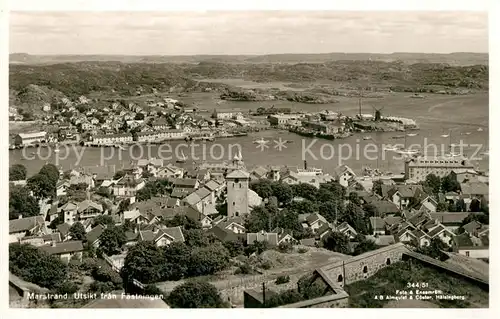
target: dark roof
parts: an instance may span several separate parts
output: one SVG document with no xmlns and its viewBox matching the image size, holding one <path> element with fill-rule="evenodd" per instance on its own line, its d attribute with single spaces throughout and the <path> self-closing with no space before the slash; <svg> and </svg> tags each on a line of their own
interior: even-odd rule
<svg viewBox="0 0 500 319">
<path fill-rule="evenodd" d="M 91 231 L 86 234 L 86 238 L 88 243 L 93 244 L 100 236 L 104 230 L 105 229 L 101 226 L 103 225 L 98 225 L 91 230 Z"/>
<path fill-rule="evenodd" d="M 25 218 L 9 220 L 9 233 L 16 233 L 31 230 L 37 226 L 41 226 L 44 225 L 44 220 L 42 216 L 32 216 L 34 217 L 29 217 Z"/>
<path fill-rule="evenodd" d="M 65 223 L 62 224 L 58 225 L 57 224 L 56 228 L 61 234 L 64 237 L 68 234 L 71 227 L 69 224 Z"/>
<path fill-rule="evenodd" d="M 422 193 L 422 185 L 398 185 L 396 187 L 401 196 L 405 198 L 409 198 L 418 196 L 421 191 Z"/>
<path fill-rule="evenodd" d="M 444 226 L 440 225 L 436 227 L 429 232 L 428 231 L 428 235 L 432 238 L 440 233 L 440 232 L 445 231 L 446 231 L 446 228 Z"/>
<path fill-rule="evenodd" d="M 180 199 L 185 197 L 190 194 L 193 190 L 193 188 L 183 188 L 178 187 L 174 188 L 171 194 L 171 197 Z"/>
<path fill-rule="evenodd" d="M 327 232 L 332 230 L 332 229 L 328 223 L 326 223 L 324 224 L 316 230 L 316 234 L 321 235 L 322 235 Z"/>
<path fill-rule="evenodd" d="M 447 224 L 451 225 L 452 224 L 456 225 L 460 225 L 462 222 L 470 213 L 466 212 L 450 213 L 452 212 L 442 212 L 438 213 L 430 213 L 430 214 L 432 218 L 436 219 L 443 224 Z"/>
<path fill-rule="evenodd" d="M 383 184 L 382 183 L 381 188 L 382 197 L 386 198 L 391 196 L 393 194 L 389 195 L 389 193 L 390 191 L 395 189 L 394 185 L 389 185 Z"/>
<path fill-rule="evenodd" d="M 455 243 L 458 247 L 472 247 L 473 245 L 473 243 L 469 235 L 465 233 L 463 233 L 463 234 L 452 237 Z"/>
<path fill-rule="evenodd" d="M 48 253 L 50 255 L 58 255 L 62 254 L 75 252 L 79 252 L 84 250 L 82 241 L 66 241 L 68 242 L 63 242 L 57 243 L 54 245 L 40 246 L 39 248 L 44 251 Z"/>
<path fill-rule="evenodd" d="M 236 241 L 241 238 L 245 238 L 240 234 L 236 234 L 229 230 L 219 227 L 219 225 L 216 225 L 208 230 L 207 233 L 210 233 L 216 236 L 219 240 L 224 241 Z"/>
<path fill-rule="evenodd" d="M 481 228 L 482 225 L 476 221 L 474 220 L 470 222 L 462 227 L 464 230 L 470 234 L 474 233 L 476 231 Z"/>
<path fill-rule="evenodd" d="M 384 220 L 380 217 L 370 217 L 370 223 L 374 231 L 377 230 L 385 230 L 385 224 Z"/>
<path fill-rule="evenodd" d="M 399 209 L 396 204 L 387 200 L 376 200 L 368 202 L 375 207 L 379 213 L 384 214 L 398 213 Z"/>
<path fill-rule="evenodd" d="M 198 182 L 197 179 L 189 178 L 181 179 L 183 178 L 176 178 L 178 179 L 174 179 L 173 183 L 175 187 L 185 187 L 194 188 Z"/>
<path fill-rule="evenodd" d="M 416 230 L 415 230 L 412 232 L 417 238 L 418 239 L 422 237 L 426 236 L 428 235 L 419 229 L 418 229 Z"/>
<path fill-rule="evenodd" d="M 391 226 L 395 224 L 398 224 L 402 222 L 402 218 L 398 216 L 388 216 L 384 218 L 384 221 L 387 225 Z"/>
</svg>

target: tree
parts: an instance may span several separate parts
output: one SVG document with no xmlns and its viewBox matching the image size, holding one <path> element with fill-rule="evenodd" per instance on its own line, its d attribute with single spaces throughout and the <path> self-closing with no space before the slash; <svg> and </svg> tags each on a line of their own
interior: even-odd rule
<svg viewBox="0 0 500 319">
<path fill-rule="evenodd" d="M 210 241 L 203 230 L 199 229 L 190 229 L 184 231 L 185 242 L 187 246 L 194 248 L 195 247 L 205 247 L 209 245 L 210 245 Z"/>
<path fill-rule="evenodd" d="M 370 203 L 365 203 L 363 206 L 363 210 L 365 211 L 365 215 L 368 217 L 373 217 L 380 216 L 380 214 L 377 208 L 377 207 Z"/>
<path fill-rule="evenodd" d="M 436 208 L 437 212 L 444 212 L 448 210 L 448 204 L 445 202 L 439 202 Z"/>
<path fill-rule="evenodd" d="M 470 209 L 470 212 L 480 212 L 481 210 L 481 202 L 477 199 L 476 198 L 471 201 L 469 209 Z"/>
<path fill-rule="evenodd" d="M 48 175 L 38 173 L 27 180 L 27 186 L 33 193 L 35 197 L 40 198 L 47 198 L 55 196 L 56 192 L 56 186 Z"/>
<path fill-rule="evenodd" d="M 427 246 L 417 248 L 416 252 L 426 255 L 435 259 L 439 259 L 443 261 L 449 258 L 446 254 L 443 253 L 443 251 L 447 251 L 449 248 L 446 244 L 436 237 L 437 238 L 432 238 L 429 245 Z"/>
<path fill-rule="evenodd" d="M 361 206 L 361 202 L 359 197 L 357 193 L 353 192 L 351 192 L 348 197 L 349 201 L 354 204 L 359 206 L 360 204 Z"/>
<path fill-rule="evenodd" d="M 291 186 L 293 191 L 294 196 L 299 197 L 313 201 L 317 201 L 317 197 L 318 189 L 312 185 L 304 183 L 298 183 L 300 184 L 293 185 Z"/>
<path fill-rule="evenodd" d="M 382 196 L 382 189 L 383 181 L 381 180 L 376 180 L 374 181 L 373 182 L 372 191 L 376 194 L 380 196 Z"/>
<path fill-rule="evenodd" d="M 341 220 L 346 222 L 353 227 L 356 231 L 364 234 L 368 234 L 368 229 L 367 225 L 369 224 L 368 218 L 366 217 L 362 208 L 356 205 L 349 203 L 346 207 L 345 211 L 342 215 Z"/>
<path fill-rule="evenodd" d="M 153 243 L 148 241 L 139 241 L 137 244 L 130 248 L 128 253 L 124 260 L 124 264 L 121 270 L 121 275 L 124 281 L 128 281 L 135 279 L 145 284 L 157 282 L 162 280 L 164 276 L 163 271 L 163 266 L 165 262 L 165 258 L 162 250 Z"/>
<path fill-rule="evenodd" d="M 135 120 L 144 120 L 145 116 L 144 113 L 137 113 L 135 116 Z"/>
<path fill-rule="evenodd" d="M 9 181 L 12 181 L 25 180 L 27 176 L 27 170 L 25 166 L 20 164 L 15 164 L 11 166 L 9 170 Z"/>
<path fill-rule="evenodd" d="M 293 201 L 291 202 L 286 206 L 288 210 L 294 211 L 298 213 L 299 214 L 304 214 L 317 212 L 319 208 L 317 204 L 316 203 L 309 200 L 303 200 L 299 201 Z"/>
<path fill-rule="evenodd" d="M 126 243 L 126 238 L 125 233 L 121 227 L 107 227 L 102 233 L 99 238 L 100 240 L 100 247 L 103 252 L 108 255 L 112 255 L 120 252 L 122 245 Z"/>
<path fill-rule="evenodd" d="M 86 236 L 86 232 L 84 227 L 80 222 L 76 222 L 71 226 L 69 231 L 70 235 L 73 240 L 84 240 Z"/>
<path fill-rule="evenodd" d="M 425 181 L 423 183 L 424 188 L 428 188 L 427 189 L 432 192 L 430 193 L 435 195 L 439 194 L 441 186 L 441 178 L 433 174 L 428 174 L 426 177 Z"/>
<path fill-rule="evenodd" d="M 224 246 L 228 251 L 231 257 L 233 258 L 243 254 L 244 252 L 244 242 L 241 240 L 237 240 L 235 241 L 224 241 L 223 244 Z"/>
<path fill-rule="evenodd" d="M 165 247 L 163 252 L 165 260 L 163 269 L 163 273 L 164 279 L 169 280 L 179 280 L 188 275 L 189 265 L 191 257 L 191 247 L 189 247 L 184 243 L 179 242 L 175 242 Z"/>
<path fill-rule="evenodd" d="M 349 254 L 350 252 L 349 245 L 349 240 L 346 236 L 341 233 L 337 232 L 333 232 L 323 238 L 323 245 L 326 249 L 344 254 Z"/>
<path fill-rule="evenodd" d="M 444 193 L 451 192 L 459 192 L 461 188 L 460 185 L 456 179 L 456 176 L 450 174 L 446 176 L 441 180 L 441 188 Z"/>
<path fill-rule="evenodd" d="M 100 215 L 96 217 L 95 217 L 93 221 L 93 227 L 94 227 L 100 224 L 100 225 L 107 226 L 114 226 L 115 224 L 112 217 L 109 215 Z"/>
<path fill-rule="evenodd" d="M 277 199 L 279 203 L 287 203 L 292 200 L 293 196 L 293 192 L 291 187 L 287 184 L 279 182 L 274 182 L 272 185 L 272 190 L 273 194 Z"/>
<path fill-rule="evenodd" d="M 97 191 L 96 189 L 95 194 L 99 195 L 103 197 L 110 198 L 111 196 L 111 194 L 109 188 L 100 186 L 102 187 L 97 188 Z"/>
<path fill-rule="evenodd" d="M 122 200 L 119 204 L 118 208 L 118 212 L 123 212 L 128 210 L 130 206 L 130 199 L 127 198 L 127 199 Z"/>
<path fill-rule="evenodd" d="M 215 243 L 211 245 L 206 247 L 198 247 L 193 249 L 190 260 L 189 267 L 189 274 L 192 276 L 210 275 L 222 270 L 228 266 L 230 257 L 229 253 L 225 247 L 220 243 Z"/>
<path fill-rule="evenodd" d="M 353 254 L 354 256 L 359 255 L 363 253 L 377 249 L 378 247 L 373 240 L 366 240 L 366 239 L 358 243 L 353 252 Z"/>
<path fill-rule="evenodd" d="M 272 181 L 271 181 L 267 179 L 261 179 L 250 183 L 250 189 L 256 192 L 260 197 L 264 198 L 268 198 L 272 196 L 273 196 L 273 185 Z"/>
<path fill-rule="evenodd" d="M 466 205 L 464 199 L 460 198 L 455 204 L 455 211 L 458 212 L 465 212 L 466 210 Z"/>
<path fill-rule="evenodd" d="M 29 244 L 21 244 L 16 243 L 9 245 L 9 271 L 25 280 L 50 289 L 57 287 L 67 280 L 67 266 L 58 258 L 50 256 L 41 250 Z"/>
<path fill-rule="evenodd" d="M 30 217 L 39 215 L 40 209 L 37 201 L 34 197 L 30 195 L 29 190 L 25 187 L 18 186 L 14 186 L 9 188 L 9 219 L 16 219 L 21 215 L 24 217 Z"/>
<path fill-rule="evenodd" d="M 126 174 L 126 172 L 124 171 L 117 171 L 114 176 L 113 178 L 114 180 L 118 180 L 125 176 Z"/>
<path fill-rule="evenodd" d="M 176 287 L 171 293 L 168 298 L 168 304 L 173 308 L 221 308 L 225 306 L 224 303 L 217 290 L 213 285 L 207 282 L 195 281 L 191 281 Z"/>
<path fill-rule="evenodd" d="M 59 179 L 60 175 L 60 173 L 58 169 L 55 165 L 51 164 L 45 164 L 40 170 L 38 174 L 44 175 L 48 177 L 51 182 L 54 186 L 54 189 Z"/>
</svg>

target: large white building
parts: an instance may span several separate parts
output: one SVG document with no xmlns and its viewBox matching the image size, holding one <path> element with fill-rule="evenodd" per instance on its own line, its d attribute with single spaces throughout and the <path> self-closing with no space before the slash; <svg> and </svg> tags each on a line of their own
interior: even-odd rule
<svg viewBox="0 0 500 319">
<path fill-rule="evenodd" d="M 19 133 L 19 134 L 15 136 L 15 144 L 24 146 L 38 143 L 43 142 L 45 141 L 47 137 L 47 133 L 44 131 L 40 132 L 26 133 Z"/>
<path fill-rule="evenodd" d="M 93 143 L 95 144 L 104 145 L 118 143 L 128 143 L 133 142 L 133 138 L 132 134 L 126 133 L 122 134 L 116 134 L 102 135 L 98 135 L 93 138 Z"/>
<path fill-rule="evenodd" d="M 425 180 L 426 176 L 430 174 L 433 174 L 437 176 L 442 177 L 449 175 L 453 171 L 459 169 L 474 169 L 473 165 L 466 159 L 462 157 L 441 156 L 439 157 L 420 157 L 411 159 L 405 162 L 405 179 L 417 182 Z"/>
</svg>

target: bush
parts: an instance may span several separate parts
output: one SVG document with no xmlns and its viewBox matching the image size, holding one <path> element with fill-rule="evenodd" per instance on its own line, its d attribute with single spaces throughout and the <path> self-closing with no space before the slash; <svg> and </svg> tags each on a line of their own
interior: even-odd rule
<svg viewBox="0 0 500 319">
<path fill-rule="evenodd" d="M 308 252 L 308 250 L 309 249 L 305 248 L 302 247 L 298 249 L 298 253 L 302 254 Z"/>
<path fill-rule="evenodd" d="M 247 264 L 243 264 L 245 265 L 242 265 L 238 268 L 236 270 L 234 274 L 250 274 L 254 273 L 254 272 L 251 266 Z"/>
<path fill-rule="evenodd" d="M 57 287 L 56 288 L 56 292 L 59 294 L 72 294 L 78 291 L 78 286 L 75 282 L 71 282 L 67 281 L 68 282 L 64 282 Z"/>
<path fill-rule="evenodd" d="M 114 290 L 115 288 L 114 284 L 111 282 L 105 282 L 95 281 L 90 285 L 89 290 L 89 291 L 99 293 L 104 293 L 109 292 Z"/>
<path fill-rule="evenodd" d="M 288 276 L 279 276 L 276 280 L 275 282 L 277 285 L 287 283 L 290 281 L 290 277 Z"/>
<path fill-rule="evenodd" d="M 215 286 L 207 282 L 191 281 L 176 287 L 168 297 L 168 304 L 173 308 L 221 308 L 225 306 Z"/>
<path fill-rule="evenodd" d="M 278 250 L 279 251 L 283 253 L 288 253 L 292 251 L 293 251 L 293 247 L 291 243 L 285 242 L 284 242 L 280 244 L 279 243 Z"/>
<path fill-rule="evenodd" d="M 103 282 L 110 282 L 112 283 L 114 287 L 118 288 L 123 284 L 122 279 L 119 274 L 115 272 L 112 268 L 106 265 L 102 265 L 95 267 L 92 271 L 92 276 L 95 280 Z"/>
<path fill-rule="evenodd" d="M 272 267 L 272 265 L 270 261 L 265 261 L 260 264 L 260 268 L 264 269 L 265 270 L 271 269 Z"/>
</svg>

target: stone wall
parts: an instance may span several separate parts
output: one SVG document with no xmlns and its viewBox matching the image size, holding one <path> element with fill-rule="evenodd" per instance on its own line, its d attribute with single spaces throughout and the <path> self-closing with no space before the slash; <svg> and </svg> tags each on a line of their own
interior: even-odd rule
<svg viewBox="0 0 500 319">
<path fill-rule="evenodd" d="M 392 245 L 362 254 L 346 260 L 337 262 L 321 268 L 322 271 L 327 274 L 330 279 L 342 287 L 351 283 L 371 277 L 373 275 L 379 270 L 391 264 L 402 260 L 403 253 L 410 251 L 405 245 L 401 243 L 396 244 Z"/>
</svg>

